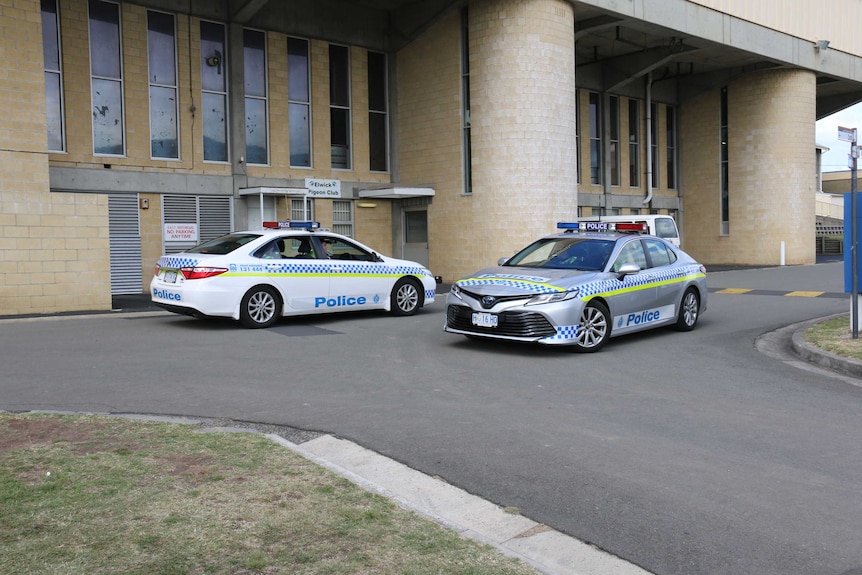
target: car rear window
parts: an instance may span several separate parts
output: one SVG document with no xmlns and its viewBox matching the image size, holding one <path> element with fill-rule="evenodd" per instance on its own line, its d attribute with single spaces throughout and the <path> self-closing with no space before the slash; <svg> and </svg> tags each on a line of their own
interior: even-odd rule
<svg viewBox="0 0 862 575">
<path fill-rule="evenodd" d="M 258 234 L 231 234 L 201 243 L 186 251 L 196 253 L 222 255 L 230 253 L 243 245 L 248 243 L 260 237 Z"/>
</svg>

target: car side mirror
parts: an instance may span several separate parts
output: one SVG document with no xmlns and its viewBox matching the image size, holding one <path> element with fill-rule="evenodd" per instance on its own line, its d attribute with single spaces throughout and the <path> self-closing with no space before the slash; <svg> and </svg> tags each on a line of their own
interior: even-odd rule
<svg viewBox="0 0 862 575">
<path fill-rule="evenodd" d="M 641 269 L 638 265 L 632 263 L 623 264 L 617 271 L 619 281 L 620 280 L 624 279 L 627 275 L 640 273 Z"/>
<path fill-rule="evenodd" d="M 497 261 L 497 265 L 501 266 L 505 264 L 509 259 L 508 257 L 502 257 Z"/>
<path fill-rule="evenodd" d="M 381 262 L 383 261 L 382 257 L 375 252 L 373 252 L 371 253 L 372 257 L 372 261 L 377 262 Z"/>
</svg>

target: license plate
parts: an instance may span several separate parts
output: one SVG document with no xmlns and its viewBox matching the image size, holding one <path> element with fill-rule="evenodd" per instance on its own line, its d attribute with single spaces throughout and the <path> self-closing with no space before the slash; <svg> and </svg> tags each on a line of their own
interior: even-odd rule
<svg viewBox="0 0 862 575">
<path fill-rule="evenodd" d="M 473 325 L 480 327 L 494 328 L 498 326 L 498 316 L 493 314 L 485 313 L 472 313 L 472 321 Z"/>
<path fill-rule="evenodd" d="M 175 271 L 165 271 L 163 279 L 164 282 L 169 283 L 176 283 L 177 277 L 177 272 Z"/>
</svg>

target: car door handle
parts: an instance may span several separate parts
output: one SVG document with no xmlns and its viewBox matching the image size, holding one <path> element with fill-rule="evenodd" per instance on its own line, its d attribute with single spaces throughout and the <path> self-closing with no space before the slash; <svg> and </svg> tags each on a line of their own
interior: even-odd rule
<svg viewBox="0 0 862 575">
<path fill-rule="evenodd" d="M 342 271 L 342 268 L 339 266 L 331 266 L 330 268 L 330 272 L 334 273 L 338 273 Z"/>
</svg>

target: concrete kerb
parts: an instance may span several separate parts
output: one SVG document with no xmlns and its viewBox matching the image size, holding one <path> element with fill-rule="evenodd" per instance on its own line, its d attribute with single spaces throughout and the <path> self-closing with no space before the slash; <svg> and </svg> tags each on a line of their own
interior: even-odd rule
<svg viewBox="0 0 862 575">
<path fill-rule="evenodd" d="M 325 435 L 300 445 L 296 445 L 278 436 L 270 436 L 273 440 L 369 491 L 385 496 L 403 508 L 417 513 L 467 537 L 494 547 L 506 555 L 518 558 L 546 575 L 649 575 L 648 571 L 590 545 L 556 531 L 544 525 L 505 509 L 451 485 L 438 478 L 431 477 L 351 442 Z"/>
<path fill-rule="evenodd" d="M 796 325 L 791 338 L 791 346 L 794 353 L 801 359 L 812 364 L 858 378 L 862 378 L 862 361 L 851 358 L 842 357 L 827 351 L 818 348 L 805 341 L 805 331 L 816 324 L 847 315 L 843 313 L 813 320 Z"/>
</svg>

